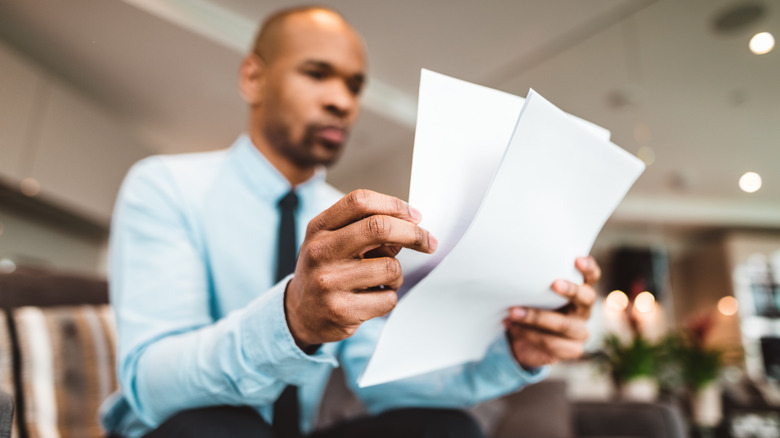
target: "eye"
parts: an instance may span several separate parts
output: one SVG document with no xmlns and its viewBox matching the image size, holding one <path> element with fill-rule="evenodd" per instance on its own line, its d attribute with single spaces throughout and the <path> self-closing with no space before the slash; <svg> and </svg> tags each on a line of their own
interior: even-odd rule
<svg viewBox="0 0 780 438">
<path fill-rule="evenodd" d="M 316 80 L 323 80 L 327 78 L 327 73 L 323 71 L 319 70 L 305 70 L 304 74 Z"/>
<path fill-rule="evenodd" d="M 361 92 L 363 87 L 364 81 L 361 79 L 353 79 L 347 81 L 347 86 L 350 91 L 353 95 L 359 95 Z"/>
</svg>

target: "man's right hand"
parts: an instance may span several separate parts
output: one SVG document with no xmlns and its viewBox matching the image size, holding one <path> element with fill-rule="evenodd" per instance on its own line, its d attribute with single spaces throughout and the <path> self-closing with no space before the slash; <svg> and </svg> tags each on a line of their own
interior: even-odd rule
<svg viewBox="0 0 780 438">
<path fill-rule="evenodd" d="M 418 225 L 421 219 L 420 213 L 400 199 L 365 190 L 357 190 L 347 195 L 310 222 L 300 250 L 294 276 L 288 285 L 285 296 L 285 311 L 289 328 L 298 346 L 303 349 L 313 345 L 345 339 L 352 335 L 363 322 L 386 314 L 395 307 L 397 299 L 396 291 L 404 281 L 400 264 L 394 256 L 404 247 L 426 253 L 435 252 L 437 240 Z"/>
</svg>

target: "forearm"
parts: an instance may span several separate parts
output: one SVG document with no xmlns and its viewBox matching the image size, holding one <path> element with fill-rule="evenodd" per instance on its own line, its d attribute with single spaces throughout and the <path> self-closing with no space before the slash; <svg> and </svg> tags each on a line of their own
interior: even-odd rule
<svg viewBox="0 0 780 438">
<path fill-rule="evenodd" d="M 517 390 L 527 384 L 534 383 L 544 378 L 547 372 L 545 368 L 528 371 L 519 366 L 510 353 L 506 339 L 498 339 L 491 347 L 483 360 L 451 367 L 422 375 L 389 383 L 359 389 L 354 382 L 365 367 L 373 349 L 369 341 L 372 337 L 376 340 L 383 324 L 379 321 L 370 321 L 363 326 L 354 339 L 350 339 L 345 347 L 342 357 L 352 389 L 357 393 L 372 413 L 395 408 L 412 406 L 429 407 L 451 407 L 458 408 L 467 407 Z"/>
<path fill-rule="evenodd" d="M 141 419 L 150 426 L 155 426 L 176 412 L 197 407 L 221 404 L 236 404 L 240 396 L 248 400 L 241 404 L 266 405 L 281 389 L 282 383 L 271 375 L 260 373 L 253 369 L 240 352 L 240 336 L 232 315 L 216 324 L 193 331 L 166 337 L 150 344 L 139 353 L 137 359 L 123 374 L 123 391 Z"/>
<path fill-rule="evenodd" d="M 324 352 L 308 356 L 296 346 L 285 323 L 282 305 L 283 286 L 277 285 L 250 304 L 247 308 L 234 312 L 215 323 L 182 333 L 169 335 L 149 343 L 126 358 L 121 375 L 123 390 L 138 414 L 149 426 L 154 426 L 178 411 L 210 405 L 248 405 L 258 407 L 272 405 L 286 384 L 303 384 L 308 376 L 315 375 L 318 368 L 336 366 L 335 357 Z"/>
</svg>

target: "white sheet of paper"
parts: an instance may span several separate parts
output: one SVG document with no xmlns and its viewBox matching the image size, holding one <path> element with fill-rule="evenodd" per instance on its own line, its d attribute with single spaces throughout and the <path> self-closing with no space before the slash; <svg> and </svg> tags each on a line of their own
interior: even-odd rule
<svg viewBox="0 0 780 438">
<path fill-rule="evenodd" d="M 482 358 L 490 344 L 502 333 L 501 321 L 510 305 L 554 308 L 564 303 L 549 287 L 556 278 L 582 281 L 574 266 L 574 258 L 587 254 L 604 223 L 644 168 L 642 162 L 608 141 L 603 130 L 565 113 L 531 90 L 523 106 L 520 98 L 426 71 L 422 74 L 410 203 L 423 211 L 423 224 L 439 239 L 441 256 L 427 260 L 404 257 L 401 262 L 408 282 L 408 268 L 423 272 L 389 317 L 375 351 L 358 383 L 362 386 L 375 385 Z"/>
<path fill-rule="evenodd" d="M 420 225 L 431 232 L 438 240 L 438 249 L 433 255 L 412 251 L 402 251 L 398 256 L 404 271 L 404 284 L 400 292 L 401 297 L 436 267 L 455 246 L 471 223 L 503 158 L 525 100 L 521 97 L 440 74 L 426 69 L 421 70 L 417 121 L 410 188 L 409 203 L 424 214 Z M 598 136 L 606 140 L 610 138 L 610 131 L 588 121 L 569 115 Z"/>
</svg>

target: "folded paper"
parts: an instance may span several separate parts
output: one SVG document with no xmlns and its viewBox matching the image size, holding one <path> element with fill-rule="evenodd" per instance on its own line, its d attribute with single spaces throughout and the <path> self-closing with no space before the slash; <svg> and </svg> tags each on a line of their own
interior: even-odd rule
<svg viewBox="0 0 780 438">
<path fill-rule="evenodd" d="M 410 203 L 423 212 L 423 225 L 440 241 L 436 254 L 428 255 L 405 251 L 399 256 L 405 275 L 405 294 L 389 317 L 370 362 L 358 382 L 362 386 L 375 385 L 482 358 L 490 344 L 503 334 L 502 321 L 511 305 L 556 309 L 566 302 L 549 288 L 558 277 L 581 283 L 582 277 L 574 267 L 574 258 L 588 254 L 601 228 L 645 167 L 641 161 L 609 141 L 609 131 L 561 111 L 533 90 L 524 99 L 425 70 L 422 71 L 410 194 Z"/>
</svg>

